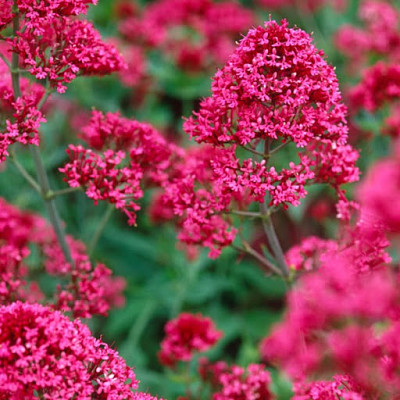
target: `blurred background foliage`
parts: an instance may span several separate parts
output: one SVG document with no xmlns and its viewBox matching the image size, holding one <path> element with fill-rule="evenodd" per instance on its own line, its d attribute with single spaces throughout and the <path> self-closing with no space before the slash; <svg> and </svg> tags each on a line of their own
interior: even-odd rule
<svg viewBox="0 0 400 400">
<path fill-rule="evenodd" d="M 109 317 L 94 319 L 88 323 L 96 335 L 102 334 L 105 340 L 115 345 L 129 364 L 135 366 L 142 388 L 170 400 L 182 395 L 179 374 L 164 371 L 156 359 L 165 323 L 182 311 L 199 312 L 211 317 L 226 336 L 209 354 L 212 360 L 221 359 L 243 365 L 260 361 L 258 347 L 260 341 L 280 318 L 284 308 L 285 286 L 278 278 L 267 277 L 253 260 L 241 257 L 232 249 L 226 249 L 218 260 L 210 260 L 203 251 L 196 260 L 189 260 L 177 246 L 176 234 L 172 226 L 152 224 L 146 212 L 149 195 L 144 197 L 138 219 L 138 226 L 134 228 L 128 226 L 123 215 L 114 210 L 94 252 L 94 259 L 104 263 L 127 281 L 125 307 L 111 311 Z M 43 127 L 42 153 L 55 190 L 65 187 L 58 169 L 66 159 L 65 149 L 68 143 L 79 143 L 78 130 L 71 122 L 72 114 L 89 112 L 93 108 L 105 111 L 120 111 L 123 115 L 151 123 L 173 140 L 187 146 L 189 141 L 182 132 L 182 116 L 189 116 L 198 105 L 200 98 L 209 94 L 212 72 L 194 74 L 183 71 L 156 51 L 149 55 L 147 68 L 153 79 L 144 94 L 134 92 L 137 89 L 124 86 L 117 75 L 103 78 L 81 78 L 74 81 L 63 96 L 55 95 L 56 104 Z M 305 13 L 293 8 L 272 12 L 259 8 L 251 1 L 241 1 L 243 5 L 256 11 L 259 22 L 268 19 L 270 14 L 275 19 L 287 18 L 290 24 L 314 33 L 315 43 L 327 53 L 328 61 L 337 67 L 337 72 L 342 88 L 355 83 L 359 77 L 346 74 L 344 58 L 336 51 L 332 41 L 333 34 L 345 23 L 357 25 L 358 0 L 353 0 L 341 14 L 326 6 L 313 13 Z M 301 206 L 277 214 L 275 218 L 278 234 L 285 250 L 289 248 L 303 237 L 312 234 L 329 237 L 335 232 L 334 199 L 325 186 L 315 186 Z M 94 205 L 83 193 L 77 192 L 57 199 L 68 233 L 89 244 L 100 221 L 107 211 L 107 204 Z M 7 163 L 8 174 L 0 174 L 1 195 L 21 208 L 45 213 L 41 199 L 22 179 L 11 163 Z M 361 168 L 388 153 L 389 139 L 380 134 L 379 127 L 384 116 L 364 114 L 357 121 L 364 130 L 370 132 L 368 140 L 356 142 L 361 144 Z M 91 8 L 88 17 L 106 38 L 118 37 L 118 17 L 116 11 L 117 0 L 99 0 L 99 5 Z M 290 398 L 290 383 L 273 370 L 274 389 L 280 399 Z M 261 229 L 253 222 L 242 221 L 245 233 L 257 243 L 262 244 L 264 239 Z M 30 172 L 34 171 L 30 156 L 22 147 L 17 152 L 21 161 Z M 284 164 L 295 156 L 295 149 L 287 147 L 275 162 Z M 333 218 L 318 218 L 318 209 L 327 210 Z"/>
</svg>

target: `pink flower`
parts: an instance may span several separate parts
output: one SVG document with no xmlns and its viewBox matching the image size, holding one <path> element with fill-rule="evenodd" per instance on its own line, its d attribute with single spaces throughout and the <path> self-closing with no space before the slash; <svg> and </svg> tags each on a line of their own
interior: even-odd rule
<svg viewBox="0 0 400 400">
<path fill-rule="evenodd" d="M 364 395 L 354 383 L 351 377 L 347 376 L 338 375 L 333 377 L 332 381 L 319 381 L 307 383 L 303 382 L 296 383 L 294 386 L 294 390 L 295 394 L 292 400 L 335 400 L 339 399 L 350 400 L 363 400 L 367 398 Z"/>
<path fill-rule="evenodd" d="M 399 277 L 395 272 L 382 263 L 381 254 L 372 247 L 372 254 L 366 245 L 366 227 L 364 233 L 353 236 L 354 245 L 334 251 L 328 252 L 321 258 L 321 265 L 318 270 L 302 276 L 288 297 L 288 310 L 284 319 L 262 344 L 261 351 L 264 358 L 277 363 L 296 381 L 302 382 L 336 374 L 344 374 L 350 376 L 355 386 L 348 386 L 350 396 L 352 390 L 369 398 L 381 398 L 382 394 L 397 394 L 400 387 L 400 376 L 395 366 L 398 359 L 397 337 L 399 328 L 397 322 L 400 311 Z M 317 384 L 313 390 L 316 394 L 317 388 L 327 395 L 339 387 L 326 384 Z"/>
<path fill-rule="evenodd" d="M 66 175 L 65 181 L 72 187 L 83 187 L 88 197 L 94 200 L 95 204 L 99 201 L 104 200 L 115 205 L 116 209 L 120 209 L 128 216 L 128 222 L 131 226 L 136 224 L 136 212 L 141 208 L 135 201 L 142 197 L 143 193 L 140 187 L 140 181 L 142 177 L 142 171 L 139 165 L 132 162 L 123 167 L 122 161 L 125 157 L 125 152 L 115 152 L 111 150 L 107 150 L 102 154 L 98 154 L 91 150 L 86 149 L 81 146 L 70 145 L 67 151 L 70 157 L 70 162 L 59 170 Z"/>
<path fill-rule="evenodd" d="M 286 253 L 285 257 L 289 268 L 299 271 L 309 271 L 314 270 L 320 266 L 320 257 L 325 253 L 338 250 L 338 244 L 333 240 L 325 240 L 314 236 L 306 237 L 299 245 L 293 247 Z"/>
<path fill-rule="evenodd" d="M 202 352 L 206 351 L 216 343 L 221 337 L 222 333 L 216 330 L 213 322 L 210 318 L 204 317 L 200 314 L 181 313 L 177 318 L 168 322 L 165 327 L 166 336 L 161 344 L 161 349 L 159 353 L 159 358 L 161 363 L 169 367 L 174 367 L 178 361 L 184 361 L 186 362 L 191 360 L 195 352 Z"/>
<path fill-rule="evenodd" d="M 10 305 L 0 307 L 0 397 L 12 400 L 33 399 L 38 394 L 45 399 L 60 400 L 71 399 L 77 397 L 83 400 L 89 400 L 93 398 L 121 400 L 138 398 L 132 392 L 138 385 L 134 372 L 117 353 L 106 344 L 91 336 L 89 329 L 78 320 L 72 321 L 59 312 L 37 304 L 26 304 L 17 302 Z"/>
<path fill-rule="evenodd" d="M 238 400 L 251 400 L 256 399 L 271 400 L 275 398 L 270 389 L 271 380 L 270 373 L 266 370 L 264 365 L 260 364 L 251 364 L 245 369 L 235 365 L 229 368 L 227 372 L 224 372 L 219 375 L 219 381 L 221 387 L 219 391 L 213 394 L 213 400 L 229 400 L 233 399 Z"/>
<path fill-rule="evenodd" d="M 373 66 L 368 68 L 363 71 L 363 78 L 360 83 L 350 90 L 349 95 L 352 106 L 357 110 L 361 108 L 365 108 L 369 111 L 374 112 L 385 104 L 393 102 L 400 98 L 400 65 L 394 64 L 386 64 L 382 62 L 379 62 Z"/>
<path fill-rule="evenodd" d="M 66 88 L 65 84 L 69 83 L 79 75 L 106 75 L 124 68 L 125 64 L 115 47 L 102 41 L 100 34 L 96 31 L 91 23 L 67 17 L 61 16 L 48 23 L 40 23 L 41 36 L 37 36 L 37 32 L 31 29 L 21 30 L 18 34 L 18 38 L 11 41 L 13 52 L 18 54 L 22 62 L 21 67 L 26 69 L 34 76 L 41 79 L 47 78 L 52 87 L 56 88 L 59 93 L 65 92 Z"/>
<path fill-rule="evenodd" d="M 393 205 L 397 203 L 400 193 L 400 146 L 397 144 L 396 150 L 392 156 L 377 162 L 371 167 L 363 181 L 358 188 L 357 193 L 358 200 L 363 207 L 363 217 L 368 221 L 372 221 L 381 225 L 390 233 L 398 234 L 400 231 L 400 214 L 398 208 Z"/>
<path fill-rule="evenodd" d="M 303 148 L 298 165 L 290 160 L 288 167 L 278 172 L 274 166 L 266 167 L 273 154 L 266 154 L 261 162 L 250 159 L 239 160 L 235 153 L 231 168 L 221 168 L 217 161 L 213 164 L 220 175 L 219 180 L 239 192 L 249 191 L 255 201 L 264 201 L 265 194 L 269 193 L 272 205 L 297 205 L 306 194 L 305 185 L 314 182 L 327 182 L 337 189 L 341 184 L 358 180 L 359 172 L 355 165 L 359 153 L 346 144 L 347 137 L 346 108 L 342 102 L 334 69 L 326 63 L 322 52 L 314 47 L 311 37 L 303 31 L 289 28 L 286 20 L 280 25 L 270 20 L 262 27 L 250 30 L 222 69 L 216 73 L 212 86 L 212 96 L 202 101 L 199 112 L 195 112 L 184 124 L 185 131 L 198 142 L 231 149 L 234 154 L 238 145 L 254 152 L 264 143 L 264 152 L 275 152 L 280 146 L 293 142 L 299 148 Z"/>
</svg>

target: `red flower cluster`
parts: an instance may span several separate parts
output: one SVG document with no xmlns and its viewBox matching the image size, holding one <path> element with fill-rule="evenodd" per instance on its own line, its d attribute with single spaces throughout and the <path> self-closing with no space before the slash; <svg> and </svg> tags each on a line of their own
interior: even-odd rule
<svg viewBox="0 0 400 400">
<path fill-rule="evenodd" d="M 229 165 L 234 165 L 237 161 L 232 151 L 206 146 L 185 150 L 167 142 L 165 138 L 149 125 L 124 118 L 117 114 L 94 111 L 89 125 L 83 129 L 82 137 L 93 149 L 86 149 L 81 146 L 70 146 L 68 153 L 71 161 L 59 170 L 65 174 L 65 179 L 71 187 L 83 186 L 88 197 L 96 201 L 104 200 L 114 204 L 127 214 L 129 224 L 135 224 L 136 212 L 141 207 L 135 202 L 143 196 L 142 188 L 157 187 L 163 189 L 157 193 L 152 212 L 155 220 L 167 220 L 176 218 L 180 232 L 178 238 L 187 245 L 199 245 L 209 248 L 211 257 L 217 257 L 223 247 L 230 245 L 235 238 L 236 230 L 232 228 L 229 220 L 226 215 L 229 211 L 229 207 L 236 202 L 243 204 L 247 201 L 244 193 L 238 193 L 223 182 L 223 171 Z M 130 158 L 124 164 L 124 158 Z"/>
<path fill-rule="evenodd" d="M 391 157 L 379 161 L 371 167 L 362 183 L 358 188 L 357 194 L 358 200 L 363 206 L 363 215 L 366 220 L 371 221 L 380 225 L 388 232 L 394 234 L 400 233 L 400 214 L 397 207 L 392 206 L 397 203 L 400 193 L 400 144 L 398 143 L 394 153 Z"/>
<path fill-rule="evenodd" d="M 96 201 L 103 200 L 113 204 L 127 215 L 129 224 L 133 226 L 136 222 L 136 213 L 140 208 L 136 201 L 144 195 L 140 186 L 149 185 L 159 185 L 167 179 L 167 171 L 173 156 L 178 150 L 175 146 L 171 145 L 150 125 L 121 117 L 118 113 L 108 113 L 104 115 L 100 112 L 94 111 L 89 125 L 83 129 L 82 137 L 94 150 L 71 145 L 67 151 L 71 161 L 59 170 L 66 175 L 65 181 L 72 187 L 83 187 L 88 197 Z"/>
<path fill-rule="evenodd" d="M 201 358 L 199 368 L 199 373 L 203 381 L 210 384 L 213 393 L 212 400 L 251 400 L 256 399 L 271 400 L 275 398 L 270 390 L 271 378 L 270 373 L 266 370 L 264 365 L 260 364 L 250 364 L 246 369 L 236 365 L 228 366 L 225 362 L 221 361 L 213 363 L 209 362 L 206 358 Z"/>
<path fill-rule="evenodd" d="M 52 87 L 56 88 L 59 93 L 65 92 L 66 88 L 65 84 L 69 83 L 79 75 L 106 75 L 122 69 L 125 65 L 118 51 L 111 45 L 103 42 L 99 33 L 95 29 L 91 23 L 66 17 L 61 17 L 42 27 L 43 31 L 39 37 L 31 29 L 22 30 L 12 42 L 12 51 L 21 57 L 21 66 L 27 70 L 38 79 L 47 79 Z"/>
<path fill-rule="evenodd" d="M 400 310 L 400 293 L 398 289 L 398 276 L 381 263 L 390 259 L 382 259 L 382 254 L 373 247 L 372 253 L 366 254 L 366 235 L 354 235 L 353 239 L 354 245 L 335 252 L 326 252 L 321 259 L 321 265 L 318 271 L 304 275 L 289 295 L 288 304 L 288 311 L 283 321 L 264 342 L 261 350 L 264 357 L 279 363 L 290 376 L 301 383 L 329 375 L 346 374 L 354 385 L 346 386 L 349 392 L 355 391 L 354 398 L 359 399 L 355 394 L 364 395 L 368 398 L 375 398 L 380 393 L 397 394 L 400 387 L 400 376 L 397 370 L 399 325 L 397 321 Z M 331 394 L 334 387 L 324 384 L 311 384 L 312 390 L 327 390 Z M 309 390 L 307 385 L 300 392 Z"/>
<path fill-rule="evenodd" d="M 8 154 L 8 150 L 9 146 L 16 143 L 39 145 L 39 128 L 42 122 L 46 121 L 41 112 L 36 108 L 44 93 L 44 89 L 41 85 L 35 84 L 30 84 L 26 78 L 21 79 L 21 83 L 22 97 L 15 99 L 12 88 L 11 81 L 11 74 L 6 64 L 0 61 L 0 103 L 2 110 L 6 116 L 5 127 L 1 129 L 0 150 L 0 162 L 4 162 Z M 2 46 L 1 51 L 7 52 L 9 46 Z"/>
<path fill-rule="evenodd" d="M 142 173 L 139 166 L 132 163 L 125 167 L 121 165 L 126 153 L 107 150 L 102 154 L 98 154 L 90 149 L 86 149 L 81 146 L 70 145 L 67 151 L 71 161 L 59 170 L 66 175 L 65 181 L 72 187 L 84 187 L 88 197 L 94 200 L 95 204 L 100 200 L 104 200 L 115 205 L 116 209 L 120 209 L 128 216 L 128 222 L 131 226 L 136 224 L 136 216 L 135 212 L 141 208 L 134 201 L 144 196 L 140 187 L 140 181 L 142 177 Z"/>
<path fill-rule="evenodd" d="M 335 400 L 339 399 L 350 400 L 367 400 L 363 393 L 362 394 L 351 378 L 347 376 L 338 375 L 333 377 L 332 381 L 319 381 L 308 383 L 303 383 L 305 382 L 295 384 L 294 389 L 295 394 L 292 400 Z"/>
<path fill-rule="evenodd" d="M 59 312 L 37 304 L 26 304 L 16 302 L 9 305 L 0 307 L 0 398 L 10 400 L 35 399 L 38 394 L 40 398 L 51 400 L 62 400 L 75 398 L 90 400 L 94 396 L 99 399 L 118 400 L 137 399 L 132 390 L 137 388 L 138 382 L 133 371 L 117 353 L 106 344 L 91 336 L 89 329 L 78 320 L 72 322 L 65 316 Z"/>
<path fill-rule="evenodd" d="M 270 20 L 263 26 L 249 31 L 223 69 L 216 73 L 212 86 L 212 96 L 203 100 L 197 113 L 186 121 L 184 127 L 185 131 L 198 142 L 212 144 L 220 147 L 229 146 L 236 150 L 234 144 L 245 147 L 249 146 L 253 153 L 260 144 L 266 141 L 264 158 L 261 162 L 247 159 L 220 170 L 224 183 L 239 192 L 249 189 L 255 201 L 262 201 L 266 193 L 270 193 L 272 205 L 299 205 L 299 199 L 306 195 L 305 185 L 313 181 L 330 183 L 337 188 L 340 184 L 358 180 L 358 169 L 353 165 L 359 154 L 345 143 L 347 139 L 346 108 L 342 102 L 334 70 L 325 61 L 322 53 L 313 46 L 311 37 L 303 31 L 289 28 L 286 20 L 280 25 Z M 289 168 L 278 171 L 273 167 L 267 168 L 266 161 L 280 145 L 292 142 L 306 151 L 299 154 L 300 163 L 289 162 Z M 279 142 L 274 148 L 270 149 L 269 143 Z"/>
<path fill-rule="evenodd" d="M 320 267 L 320 256 L 327 252 L 336 252 L 338 246 L 336 241 L 332 240 L 325 240 L 315 236 L 311 236 L 304 239 L 300 244 L 293 247 L 285 254 L 286 260 L 288 267 L 296 271 L 311 271 Z"/>
<path fill-rule="evenodd" d="M 385 104 L 393 102 L 400 99 L 400 64 L 386 64 L 382 62 L 379 62 L 371 67 L 364 70 L 362 80 L 358 85 L 351 89 L 349 94 L 352 105 L 356 110 L 363 108 L 371 112 L 374 112 Z"/>
<path fill-rule="evenodd" d="M 86 1 L 58 0 L 24 1 L 20 0 L 16 2 L 18 13 L 12 13 L 12 1 L 8 0 L 2 6 L 0 25 L 0 29 L 4 29 L 14 18 L 18 18 L 19 26 L 15 37 L 7 40 L 12 46 L 12 51 L 20 56 L 20 65 L 27 70 L 38 79 L 48 79 L 49 83 L 61 93 L 66 90 L 65 83 L 69 83 L 78 75 L 88 75 L 92 74 L 103 75 L 119 70 L 125 66 L 116 48 L 103 42 L 99 34 L 90 23 L 73 18 L 73 16 L 86 12 L 88 3 L 96 3 L 95 0 Z"/>
<path fill-rule="evenodd" d="M 184 361 L 186 362 L 191 360 L 195 352 L 202 352 L 206 351 L 216 343 L 221 338 L 222 334 L 220 331 L 217 331 L 212 320 L 199 314 L 181 313 L 177 318 L 168 322 L 165 327 L 166 336 L 161 345 L 161 349 L 159 353 L 159 358 L 161 363 L 169 367 L 174 367 L 178 361 Z"/>
<path fill-rule="evenodd" d="M 53 276 L 63 279 L 65 283 L 59 286 L 57 291 L 52 298 L 46 300 L 49 304 L 54 303 L 53 307 L 70 312 L 76 317 L 88 318 L 95 314 L 105 315 L 111 307 L 123 304 L 122 292 L 124 288 L 124 282 L 117 278 L 111 276 L 111 271 L 102 264 L 92 265 L 85 251 L 85 247 L 82 243 L 67 237 L 71 250 L 74 266 L 67 262 L 52 230 L 42 218 L 29 213 L 22 212 L 0 199 L 0 237 L 1 241 L 0 252 L 3 256 L 0 263 L 0 275 L 2 279 L 0 287 L 0 303 L 6 304 L 17 299 L 35 301 L 43 299 L 44 295 L 41 291 L 36 281 L 30 281 L 30 269 L 24 264 L 29 255 L 31 246 L 37 246 L 43 257 L 36 268 Z"/>
</svg>

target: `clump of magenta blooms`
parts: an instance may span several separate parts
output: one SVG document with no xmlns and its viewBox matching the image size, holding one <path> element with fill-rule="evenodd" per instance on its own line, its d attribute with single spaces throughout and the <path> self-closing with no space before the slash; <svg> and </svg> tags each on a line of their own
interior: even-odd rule
<svg viewBox="0 0 400 400">
<path fill-rule="evenodd" d="M 35 212 L 23 210 L 0 197 L 0 399 L 62 399 L 157 400 L 151 393 L 140 391 L 137 376 L 113 347 L 94 337 L 86 324 L 96 316 L 105 316 L 111 308 L 123 306 L 126 281 L 92 256 L 98 236 L 88 245 L 67 234 L 54 199 L 79 190 L 95 203 L 108 202 L 110 212 L 120 210 L 133 230 L 145 196 L 150 199 L 149 214 L 152 222 L 173 224 L 180 246 L 191 260 L 205 247 L 210 258 L 217 258 L 229 246 L 241 257 L 252 257 L 267 275 L 278 275 L 289 288 L 286 313 L 260 345 L 260 362 L 243 366 L 202 354 L 220 345 L 224 333 L 218 329 L 218 323 L 199 313 L 183 312 L 168 320 L 157 357 L 169 375 L 182 378 L 182 400 L 268 400 L 276 398 L 272 366 L 292 380 L 294 400 L 353 400 L 396 399 L 400 397 L 400 280 L 388 250 L 400 233 L 400 145 L 394 145 L 391 155 L 372 166 L 356 189 L 353 201 L 343 185 L 359 181 L 357 138 L 348 137 L 353 130 L 363 137 L 362 114 L 386 115 L 380 133 L 395 138 L 400 135 L 400 12 L 393 4 L 368 0 L 360 2 L 360 27 L 344 26 L 335 34 L 336 47 L 348 58 L 349 73 L 359 82 L 346 90 L 349 110 L 343 101 L 335 70 L 307 32 L 271 18 L 258 27 L 254 11 L 232 1 L 190 0 L 157 0 L 142 7 L 126 1 L 118 3 L 120 38 L 107 42 L 85 17 L 90 4 L 97 0 L 4 0 L 0 5 L 0 162 L 13 164 L 46 205 L 48 220 Z M 68 145 L 65 164 L 58 167 L 67 188 L 53 191 L 40 150 L 46 115 L 60 104 L 51 95 L 68 91 L 69 84 L 80 76 L 102 76 L 117 72 L 124 86 L 136 87 L 138 93 L 154 88 L 157 79 L 147 64 L 148 55 L 157 48 L 166 61 L 192 76 L 213 75 L 210 93 L 183 123 L 183 130 L 192 141 L 189 147 L 173 141 L 148 123 L 130 119 L 117 112 L 103 112 L 95 109 L 78 124 L 81 142 Z M 275 230 L 274 213 L 299 206 L 315 185 L 331 186 L 336 197 L 337 237 L 328 239 L 310 234 L 285 253 Z M 304 18 L 328 4 L 339 10 L 346 8 L 346 1 L 307 1 L 301 3 L 299 11 Z M 256 247 L 241 226 L 244 219 L 264 229 L 266 246 Z M 29 148 L 37 176 L 32 176 L 16 157 L 22 145 Z M 295 6 L 296 1 L 257 0 L 258 6 L 269 10 Z M 54 281 L 52 292 L 43 288 L 38 274 Z M 277 156 L 290 149 L 295 156 L 277 164 Z M 328 211 L 322 203 L 314 212 L 323 217 Z M 191 31 L 196 39 L 184 37 L 184 29 Z M 248 33 L 234 43 L 246 29 Z"/>
</svg>

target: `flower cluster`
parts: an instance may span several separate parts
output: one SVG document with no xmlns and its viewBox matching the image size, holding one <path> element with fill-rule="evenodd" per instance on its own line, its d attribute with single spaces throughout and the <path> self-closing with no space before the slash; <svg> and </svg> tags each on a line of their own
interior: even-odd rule
<svg viewBox="0 0 400 400">
<path fill-rule="evenodd" d="M 143 196 L 142 186 L 161 185 L 167 178 L 167 172 L 175 153 L 179 153 L 178 148 L 170 144 L 150 125 L 121 117 L 118 113 L 108 113 L 104 115 L 100 112 L 94 110 L 88 126 L 83 129 L 82 137 L 92 149 L 87 149 L 80 145 L 76 146 L 70 145 L 67 151 L 70 161 L 60 170 L 65 176 L 64 180 L 72 187 L 84 187 L 87 196 L 97 202 L 103 200 L 115 205 L 116 209 L 120 209 L 128 216 L 128 223 L 133 226 L 136 222 L 136 213 L 141 207 L 135 202 Z"/>
<path fill-rule="evenodd" d="M 56 88 L 61 93 L 66 90 L 65 84 L 71 82 L 77 75 L 104 75 L 125 68 L 121 57 L 115 47 L 103 42 L 100 35 L 91 24 L 73 17 L 86 11 L 89 3 L 96 3 L 95 0 L 81 1 L 63 0 L 42 0 L 37 2 L 23 1 L 16 1 L 17 13 L 12 12 L 11 1 L 7 0 L 0 15 L 5 15 L 0 21 L 0 29 L 4 27 L 14 19 L 18 19 L 17 30 L 14 38 L 6 39 L 12 48 L 12 52 L 17 54 L 20 59 L 20 66 L 28 71 L 39 80 L 47 79 L 51 86 Z"/>
<path fill-rule="evenodd" d="M 266 359 L 277 362 L 293 378 L 301 383 L 331 374 L 346 374 L 353 381 L 356 394 L 366 394 L 366 398 L 374 398 L 379 393 L 398 394 L 400 379 L 396 365 L 399 355 L 395 336 L 399 331 L 397 319 L 400 311 L 400 294 L 398 288 L 398 276 L 383 264 L 379 254 L 374 263 L 369 254 L 369 263 L 375 267 L 355 265 L 354 260 L 364 261 L 363 247 L 357 244 L 351 249 L 327 253 L 321 259 L 321 265 L 317 272 L 312 272 L 301 277 L 296 286 L 289 295 L 287 313 L 283 321 L 262 344 L 261 352 Z M 325 384 L 317 384 L 318 390 L 333 389 Z M 353 390 L 351 385 L 348 390 Z"/>
<path fill-rule="evenodd" d="M 178 361 L 184 361 L 186 362 L 191 360 L 195 352 L 202 352 L 206 351 L 210 348 L 221 338 L 222 334 L 220 331 L 217 331 L 212 320 L 199 314 L 181 313 L 177 318 L 168 322 L 165 327 L 165 332 L 166 336 L 161 344 L 161 349 L 159 353 L 159 358 L 161 363 L 169 367 L 174 367 Z"/>
<path fill-rule="evenodd" d="M 357 194 L 358 200 L 363 206 L 363 212 L 364 218 L 368 220 L 383 226 L 385 230 L 392 234 L 396 234 L 400 233 L 400 215 L 397 208 L 393 206 L 397 201 L 399 195 L 400 185 L 400 177 L 399 173 L 400 161 L 400 147 L 398 143 L 394 152 L 394 154 L 390 157 L 379 161 L 372 166 L 362 183 L 358 188 Z"/>
<path fill-rule="evenodd" d="M 114 204 L 117 209 L 121 209 L 128 217 L 128 223 L 133 226 L 136 222 L 136 216 L 135 212 L 141 208 L 134 201 L 141 198 L 143 194 L 140 188 L 140 181 L 142 177 L 142 173 L 139 166 L 132 163 L 126 167 L 121 165 L 126 153 L 121 152 L 115 152 L 112 150 L 107 150 L 102 154 L 98 154 L 90 149 L 86 149 L 81 146 L 70 145 L 67 150 L 70 160 L 60 171 L 66 176 L 65 181 L 72 187 L 84 187 L 88 197 L 94 200 L 95 204 L 101 199 Z"/>
<path fill-rule="evenodd" d="M 236 365 L 228 366 L 225 362 L 221 361 L 211 363 L 203 357 L 200 361 L 199 370 L 200 375 L 203 381 L 210 384 L 213 392 L 212 400 L 249 400 L 256 399 L 271 400 L 275 398 L 270 390 L 271 378 L 270 373 L 266 370 L 264 365 L 260 364 L 250 364 L 247 368 L 243 368 Z"/>
<path fill-rule="evenodd" d="M 5 63 L 0 62 L 0 105 L 6 117 L 5 126 L 0 126 L 1 139 L 0 142 L 0 162 L 3 162 L 9 154 L 8 152 L 9 146 L 15 143 L 39 145 L 39 128 L 42 122 L 46 121 L 41 111 L 36 108 L 44 93 L 43 86 L 36 84 L 30 84 L 27 79 L 21 79 L 21 85 L 22 97 L 15 98 L 12 88 L 11 77 L 10 71 Z M 0 50 L 6 54 L 9 49 L 8 46 L 1 46 Z"/>
<path fill-rule="evenodd" d="M 199 143 L 209 143 L 219 147 L 229 146 L 235 150 L 237 145 L 254 152 L 259 144 L 264 143 L 264 160 L 256 161 L 249 159 L 238 161 L 235 170 L 231 168 L 222 170 L 224 182 L 234 188 L 238 192 L 250 189 L 255 201 L 262 201 L 266 193 L 270 193 L 272 205 L 298 205 L 300 199 L 306 195 L 305 185 L 314 181 L 331 183 L 336 189 L 341 183 L 352 182 L 358 179 L 358 169 L 353 165 L 358 156 L 357 152 L 346 144 L 348 130 L 345 118 L 346 108 L 342 102 L 334 69 L 324 61 L 323 53 L 314 47 L 311 37 L 301 30 L 289 28 L 286 20 L 279 24 L 270 20 L 262 27 L 250 30 L 248 34 L 241 42 L 224 67 L 215 75 L 212 86 L 212 96 L 203 100 L 198 111 L 184 123 L 184 130 Z M 305 148 L 299 155 L 300 163 L 289 162 L 289 168 L 278 171 L 272 166 L 268 168 L 266 162 L 276 150 L 291 141 L 299 148 Z M 278 143 L 272 149 L 271 143 Z"/>
<path fill-rule="evenodd" d="M 362 81 L 352 89 L 349 94 L 352 105 L 356 110 L 363 108 L 371 112 L 374 112 L 385 104 L 394 102 L 400 98 L 400 65 L 396 64 L 386 64 L 382 62 L 379 62 L 371 67 L 364 70 Z"/>
<path fill-rule="evenodd" d="M 21 57 L 22 66 L 39 80 L 47 79 L 51 86 L 56 88 L 59 93 L 65 92 L 66 88 L 65 84 L 69 83 L 79 75 L 106 75 L 124 68 L 125 64 L 115 47 L 104 42 L 91 23 L 64 17 L 55 20 L 50 24 L 44 26 L 42 35 L 38 37 L 30 30 L 22 31 L 12 43 L 12 50 Z"/>
<path fill-rule="evenodd" d="M 89 329 L 78 320 L 72 322 L 65 316 L 59 312 L 37 304 L 27 304 L 16 302 L 9 305 L 0 307 L 0 349 L 0 398 L 13 400 L 41 398 L 51 400 L 58 399 L 62 400 L 77 398 L 84 400 L 92 398 L 122 400 L 138 398 L 132 392 L 138 385 L 134 372 L 117 353 L 106 344 L 91 336 Z"/>
<path fill-rule="evenodd" d="M 293 247 L 285 254 L 286 260 L 288 267 L 296 271 L 311 271 L 317 269 L 320 264 L 320 258 L 324 253 L 337 250 L 337 242 L 333 240 L 325 240 L 315 236 L 311 236 L 304 239 L 300 244 Z"/>
<path fill-rule="evenodd" d="M 89 260 L 84 244 L 67 236 L 68 244 L 71 250 L 74 265 L 66 261 L 53 231 L 42 218 L 30 213 L 23 212 L 0 199 L 0 236 L 1 242 L 0 251 L 2 255 L 0 265 L 0 275 L 2 279 L 0 287 L 0 304 L 7 304 L 17 299 L 33 301 L 43 300 L 45 297 L 36 281 L 30 279 L 31 269 L 26 266 L 25 262 L 30 253 L 31 246 L 37 246 L 42 257 L 39 265 L 35 266 L 34 271 L 44 273 L 63 280 L 63 285 L 59 285 L 57 291 L 50 299 L 44 299 L 55 308 L 70 312 L 76 317 L 88 318 L 96 314 L 105 315 L 111 307 L 123 304 L 122 292 L 124 288 L 124 281 L 111 276 L 111 271 L 102 264 L 92 265 Z"/>
<path fill-rule="evenodd" d="M 332 381 L 320 381 L 308 383 L 303 383 L 305 382 L 295 384 L 294 389 L 295 394 L 292 400 L 335 400 L 339 399 L 352 400 L 362 400 L 366 399 L 363 394 L 356 386 L 350 377 L 346 376 L 338 375 L 333 377 Z"/>
</svg>

